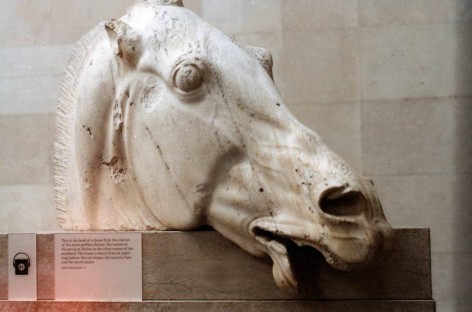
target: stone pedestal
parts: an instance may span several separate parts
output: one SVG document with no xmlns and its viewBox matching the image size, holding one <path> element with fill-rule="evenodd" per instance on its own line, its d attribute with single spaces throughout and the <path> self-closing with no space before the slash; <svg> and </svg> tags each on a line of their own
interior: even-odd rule
<svg viewBox="0 0 472 312">
<path fill-rule="evenodd" d="M 30 310 L 49 311 L 94 311 L 139 311 L 143 310 L 182 311 L 350 311 L 435 311 L 435 305 L 432 299 L 431 282 L 430 242 L 429 229 L 396 229 L 397 238 L 395 250 L 387 260 L 363 271 L 341 272 L 330 269 L 326 264 L 308 255 L 305 263 L 300 264 L 309 267 L 306 278 L 312 286 L 304 290 L 305 294 L 295 298 L 279 290 L 273 281 L 271 261 L 252 257 L 214 231 L 180 232 L 147 232 L 142 235 L 143 253 L 143 302 L 54 302 L 54 234 L 37 234 L 38 302 L 7 302 L 7 235 L 0 236 L 0 300 L 0 311 Z"/>
</svg>

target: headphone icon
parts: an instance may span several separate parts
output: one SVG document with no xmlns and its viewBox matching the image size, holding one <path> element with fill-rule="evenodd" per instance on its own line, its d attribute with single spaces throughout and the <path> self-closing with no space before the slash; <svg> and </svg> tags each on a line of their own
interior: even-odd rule
<svg viewBox="0 0 472 312">
<path fill-rule="evenodd" d="M 23 252 L 18 252 L 13 258 L 13 266 L 15 269 L 15 275 L 28 275 L 28 269 L 30 266 L 30 258 L 27 254 Z M 26 259 L 19 259 L 15 258 L 19 255 L 24 255 L 28 258 Z"/>
</svg>

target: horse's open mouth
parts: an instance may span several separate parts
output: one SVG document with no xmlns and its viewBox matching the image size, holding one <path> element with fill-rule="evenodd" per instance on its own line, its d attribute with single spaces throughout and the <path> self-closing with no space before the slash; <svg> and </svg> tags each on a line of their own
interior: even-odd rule
<svg viewBox="0 0 472 312">
<path fill-rule="evenodd" d="M 256 222 L 251 225 L 251 231 L 258 242 L 263 245 L 265 250 L 269 255 L 273 262 L 273 276 L 275 281 L 280 288 L 292 294 L 303 294 L 307 283 L 312 283 L 316 277 L 319 264 L 326 261 L 332 266 L 342 269 L 346 265 L 332 253 L 326 246 L 289 235 L 290 231 L 281 231 L 277 229 L 273 229 L 265 222 Z"/>
</svg>

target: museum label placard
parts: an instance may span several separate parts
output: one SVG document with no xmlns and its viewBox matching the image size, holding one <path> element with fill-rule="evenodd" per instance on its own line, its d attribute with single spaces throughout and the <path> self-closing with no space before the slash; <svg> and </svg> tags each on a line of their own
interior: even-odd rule
<svg viewBox="0 0 472 312">
<path fill-rule="evenodd" d="M 67 233 L 55 234 L 55 299 L 63 301 L 67 300 L 86 301 L 142 301 L 142 266 L 141 233 L 132 233 Z"/>
</svg>

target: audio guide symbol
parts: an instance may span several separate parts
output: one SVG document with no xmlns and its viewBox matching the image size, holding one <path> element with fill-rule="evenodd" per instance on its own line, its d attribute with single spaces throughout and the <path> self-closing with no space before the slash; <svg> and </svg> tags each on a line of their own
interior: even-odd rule
<svg viewBox="0 0 472 312">
<path fill-rule="evenodd" d="M 30 260 L 29 256 L 25 253 L 23 252 L 19 252 L 14 256 L 13 261 L 13 265 L 15 269 L 15 275 L 28 275 L 28 269 L 30 266 Z M 17 256 L 21 256 L 19 255 L 23 255 L 22 258 L 17 258 Z M 25 255 L 27 258 L 26 260 L 24 257 Z"/>
</svg>

